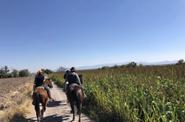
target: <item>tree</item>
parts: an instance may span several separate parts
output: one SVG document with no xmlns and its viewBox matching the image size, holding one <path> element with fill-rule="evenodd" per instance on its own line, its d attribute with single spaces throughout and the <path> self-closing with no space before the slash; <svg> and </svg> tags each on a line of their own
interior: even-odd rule
<svg viewBox="0 0 185 122">
<path fill-rule="evenodd" d="M 109 69 L 111 67 L 107 66 L 104 66 L 100 69 Z"/>
<path fill-rule="evenodd" d="M 47 74 L 49 74 L 53 73 L 53 71 L 49 69 L 42 69 L 43 72 Z"/>
<path fill-rule="evenodd" d="M 8 66 L 5 66 L 1 68 L 0 71 L 0 78 L 4 78 L 8 77 L 8 73 L 9 71 Z"/>
<path fill-rule="evenodd" d="M 65 72 L 66 70 L 66 68 L 61 66 L 61 68 L 60 66 L 57 70 L 57 72 Z"/>
<path fill-rule="evenodd" d="M 0 78 L 2 78 L 6 75 L 5 74 L 4 70 L 0 69 Z"/>
<path fill-rule="evenodd" d="M 4 69 L 6 75 L 9 71 L 8 66 L 5 66 Z"/>
<path fill-rule="evenodd" d="M 137 65 L 137 63 L 133 62 L 128 63 L 126 66 L 129 67 L 135 68 Z"/>
<path fill-rule="evenodd" d="M 184 61 L 185 60 L 181 59 L 175 64 L 180 65 L 184 63 Z"/>
<path fill-rule="evenodd" d="M 18 70 L 14 69 L 11 73 L 12 75 L 12 77 L 18 77 L 19 75 L 19 74 Z"/>
<path fill-rule="evenodd" d="M 30 75 L 30 73 L 28 69 L 22 69 L 24 70 L 20 70 L 19 73 L 19 77 L 26 77 Z"/>
<path fill-rule="evenodd" d="M 117 65 L 115 65 L 111 68 L 119 68 L 119 66 Z"/>
</svg>

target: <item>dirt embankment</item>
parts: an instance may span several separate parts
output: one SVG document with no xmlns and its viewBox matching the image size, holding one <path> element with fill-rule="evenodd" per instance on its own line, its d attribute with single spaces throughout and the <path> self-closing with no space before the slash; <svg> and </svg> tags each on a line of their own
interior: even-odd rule
<svg viewBox="0 0 185 122">
<path fill-rule="evenodd" d="M 26 112 L 26 108 L 27 104 L 29 104 L 30 95 L 31 95 L 32 86 L 33 78 L 31 77 L 26 77 L 22 78 L 16 78 L 0 79 L 0 120 L 1 122 L 5 122 L 12 121 L 13 118 L 17 118 L 14 116 L 21 116 Z"/>
</svg>

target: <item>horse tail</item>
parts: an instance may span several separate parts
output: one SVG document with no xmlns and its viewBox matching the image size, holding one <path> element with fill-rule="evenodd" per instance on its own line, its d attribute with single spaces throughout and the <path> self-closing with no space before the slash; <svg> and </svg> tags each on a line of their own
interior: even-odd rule
<svg viewBox="0 0 185 122">
<path fill-rule="evenodd" d="M 82 89 L 78 89 L 76 92 L 76 103 L 78 110 L 78 114 L 82 113 L 81 112 L 83 99 L 82 93 Z"/>
<path fill-rule="evenodd" d="M 76 97 L 77 101 L 81 102 L 81 99 L 82 95 L 81 97 L 82 93 L 82 90 L 80 89 L 79 88 L 76 92 Z"/>
<path fill-rule="evenodd" d="M 35 109 L 36 111 L 40 111 L 40 94 L 39 93 L 35 93 Z"/>
</svg>

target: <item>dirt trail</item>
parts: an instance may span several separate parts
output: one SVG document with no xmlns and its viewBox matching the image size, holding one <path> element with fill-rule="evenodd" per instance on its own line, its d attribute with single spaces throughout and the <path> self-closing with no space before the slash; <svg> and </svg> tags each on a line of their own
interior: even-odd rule
<svg viewBox="0 0 185 122">
<path fill-rule="evenodd" d="M 44 119 L 43 122 L 71 122 L 72 118 L 72 114 L 70 114 L 70 110 L 71 110 L 69 106 L 69 104 L 67 104 L 67 101 L 66 96 L 62 89 L 57 87 L 54 83 L 54 86 L 52 90 L 51 91 L 52 97 L 56 100 L 52 102 L 49 102 L 45 113 L 44 115 Z M 34 108 L 33 106 L 30 107 L 31 111 L 30 109 L 31 112 L 30 113 L 26 115 L 26 120 L 27 118 L 28 122 L 34 122 L 36 121 L 36 117 L 35 113 Z M 81 120 L 83 122 L 91 122 L 93 121 L 88 118 L 88 117 L 83 114 L 82 113 Z M 76 118 L 75 120 L 76 122 L 78 121 L 78 117 L 76 114 Z"/>
</svg>

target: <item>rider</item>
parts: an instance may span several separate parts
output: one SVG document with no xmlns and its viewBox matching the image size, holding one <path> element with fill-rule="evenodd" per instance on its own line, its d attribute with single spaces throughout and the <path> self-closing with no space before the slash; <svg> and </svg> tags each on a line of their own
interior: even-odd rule
<svg viewBox="0 0 185 122">
<path fill-rule="evenodd" d="M 35 92 L 35 89 L 38 87 L 44 87 L 44 88 L 47 92 L 49 98 L 52 99 L 51 96 L 50 89 L 49 91 L 48 85 L 46 88 L 46 85 L 44 85 L 45 78 L 43 74 L 42 70 L 39 70 L 36 75 L 35 78 L 33 88 L 33 92 Z M 34 104 L 34 101 L 31 103 Z M 32 96 L 33 98 L 33 95 Z"/>
<path fill-rule="evenodd" d="M 67 78 L 70 73 L 69 69 L 68 71 L 67 69 L 64 75 L 65 82 L 64 83 L 64 91 L 67 92 L 67 87 L 68 83 Z"/>
<path fill-rule="evenodd" d="M 70 70 L 70 72 L 67 78 L 67 80 L 69 83 L 70 86 L 72 83 L 75 83 L 81 86 L 82 85 L 78 74 L 77 75 L 75 67 L 72 67 Z"/>
<path fill-rule="evenodd" d="M 84 95 L 82 84 L 80 80 L 79 76 L 76 72 L 76 71 L 75 67 L 71 67 L 69 74 L 68 73 L 67 78 L 68 86 L 67 84 L 66 94 L 69 102 L 69 98 L 70 92 L 69 93 L 70 86 L 71 84 L 75 83 L 79 85 L 82 89 L 83 95 Z"/>
<path fill-rule="evenodd" d="M 70 72 L 71 71 L 67 70 L 66 71 L 64 75 L 64 79 L 67 80 L 67 78 Z"/>
</svg>

